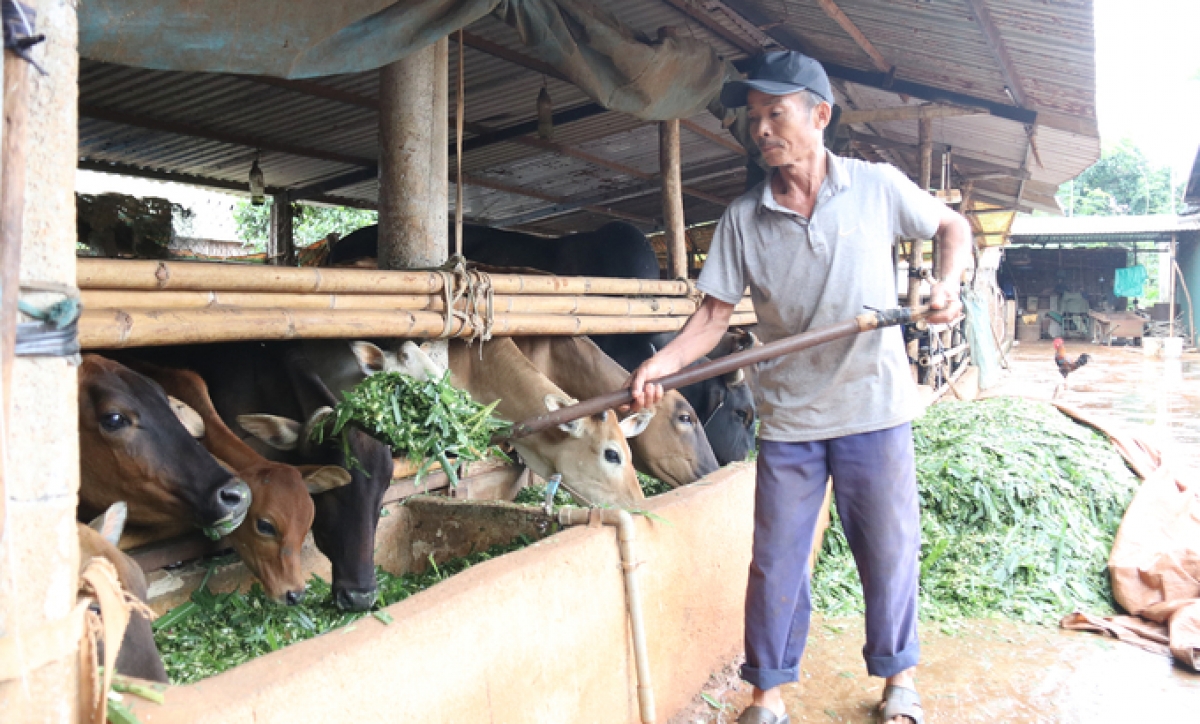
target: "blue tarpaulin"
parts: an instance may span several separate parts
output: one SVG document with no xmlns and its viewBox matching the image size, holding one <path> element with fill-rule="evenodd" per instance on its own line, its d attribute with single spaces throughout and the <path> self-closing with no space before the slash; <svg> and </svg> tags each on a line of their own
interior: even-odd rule
<svg viewBox="0 0 1200 724">
<path fill-rule="evenodd" d="M 651 39 L 621 24 L 614 16 L 585 0 L 355 0 L 340 2 L 323 0 L 90 0 L 79 4 L 80 55 L 90 59 L 161 70 L 233 73 L 291 78 L 301 78 L 360 72 L 379 68 L 427 46 L 490 13 L 516 30 L 532 56 L 554 67 L 602 106 L 651 121 L 691 116 L 708 108 L 719 115 L 724 113 L 715 99 L 726 78 L 737 77 L 737 71 L 708 45 L 687 37 Z"/>
</svg>

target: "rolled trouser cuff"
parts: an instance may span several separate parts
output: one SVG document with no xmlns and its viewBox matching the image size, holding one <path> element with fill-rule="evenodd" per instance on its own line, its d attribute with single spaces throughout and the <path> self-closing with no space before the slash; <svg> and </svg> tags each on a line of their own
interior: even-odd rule
<svg viewBox="0 0 1200 724">
<path fill-rule="evenodd" d="M 798 681 L 799 675 L 799 666 L 788 669 L 759 669 L 743 664 L 740 671 L 740 678 L 763 691 L 773 689 L 781 685 Z"/>
<path fill-rule="evenodd" d="M 915 642 L 908 647 L 895 655 L 887 656 L 870 656 L 864 651 L 864 656 L 869 674 L 876 677 L 885 678 L 893 676 L 914 667 L 918 664 L 920 656 L 920 644 Z"/>
</svg>

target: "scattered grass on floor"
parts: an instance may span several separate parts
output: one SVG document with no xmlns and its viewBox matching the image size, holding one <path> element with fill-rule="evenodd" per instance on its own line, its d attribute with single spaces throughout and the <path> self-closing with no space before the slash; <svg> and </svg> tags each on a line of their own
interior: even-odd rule
<svg viewBox="0 0 1200 724">
<path fill-rule="evenodd" d="M 1139 482 L 1104 436 L 1067 418 L 1050 405 L 1014 398 L 997 398 L 978 402 L 948 402 L 932 406 L 914 425 L 917 474 L 921 503 L 921 616 L 929 620 L 999 617 L 1028 622 L 1053 623 L 1077 607 L 1099 615 L 1114 610 L 1106 564 L 1116 530 Z M 862 612 L 861 588 L 836 512 L 813 577 L 814 608 L 833 617 Z"/>
<path fill-rule="evenodd" d="M 187 684 L 212 676 L 267 653 L 353 623 L 365 616 L 374 615 L 385 623 L 390 623 L 390 616 L 383 611 L 350 613 L 341 611 L 333 604 L 330 583 L 315 575 L 309 582 L 304 603 L 289 607 L 274 603 L 266 597 L 257 582 L 249 592 L 212 593 L 205 584 L 193 593 L 190 601 L 168 612 L 154 623 L 156 641 L 173 684 Z M 376 568 L 379 589 L 378 607 L 390 605 L 426 589 L 474 565 L 534 543 L 523 535 L 506 545 L 500 545 L 440 564 L 431 564 L 428 571 L 397 576 Z"/>
</svg>

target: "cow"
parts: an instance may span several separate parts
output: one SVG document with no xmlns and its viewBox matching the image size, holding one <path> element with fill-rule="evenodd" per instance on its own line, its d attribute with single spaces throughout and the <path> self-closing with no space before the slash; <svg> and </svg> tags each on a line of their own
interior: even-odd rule
<svg viewBox="0 0 1200 724">
<path fill-rule="evenodd" d="M 136 562 L 117 547 L 127 518 L 127 507 L 124 502 L 117 502 L 89 525 L 77 524 L 80 558 L 79 570 L 81 574 L 93 558 L 105 558 L 113 565 L 122 588 L 144 603 L 147 599 L 147 585 L 144 574 Z M 150 622 L 139 610 L 132 610 L 116 660 L 116 671 L 122 675 L 166 683 L 168 679 L 164 664 L 155 642 Z"/>
<path fill-rule="evenodd" d="M 161 385 L 165 391 L 188 406 L 198 417 L 204 430 L 202 443 L 218 460 L 231 467 L 251 489 L 251 502 L 246 522 L 227 538 L 251 572 L 262 582 L 265 593 L 276 602 L 294 605 L 303 600 L 306 584 L 301 557 L 301 548 L 314 520 L 314 505 L 311 496 L 348 484 L 352 477 L 344 468 L 332 465 L 296 467 L 266 459 L 241 440 L 220 418 L 213 405 L 204 380 L 193 371 L 160 367 L 130 361 L 132 366 Z"/>
<path fill-rule="evenodd" d="M 219 464 L 180 422 L 161 386 L 121 364 L 95 354 L 83 355 L 78 374 L 80 469 L 80 514 L 91 518 L 121 500 L 128 504 L 128 522 L 146 526 L 175 526 L 179 521 L 205 529 L 215 537 L 233 532 L 246 516 L 251 500 L 249 487 Z"/>
<path fill-rule="evenodd" d="M 744 372 L 740 370 L 680 388 L 679 392 L 685 397 L 698 414 L 717 460 L 722 465 L 745 459 L 754 447 L 754 429 L 757 418 L 753 390 Z M 673 333 L 610 335 L 593 338 L 601 349 L 624 367 L 634 370 L 675 337 Z M 726 334 L 710 354 L 693 364 L 699 364 L 742 349 L 753 342 L 754 336 L 731 332 Z"/>
<path fill-rule="evenodd" d="M 674 487 L 691 483 L 716 470 L 718 464 L 696 411 L 679 392 L 671 390 L 653 409 L 654 414 L 643 433 L 628 440 L 635 468 Z M 580 398 L 594 397 L 620 388 L 628 380 L 628 372 L 604 353 L 588 337 L 513 337 L 513 341 L 534 366 L 567 393 Z"/>
<path fill-rule="evenodd" d="M 615 221 L 606 224 L 593 231 L 571 234 L 558 238 L 547 238 L 516 232 L 468 224 L 463 226 L 463 256 L 471 261 L 495 267 L 524 267 L 564 275 L 658 279 L 660 275 L 657 257 L 644 234 L 629 222 Z M 377 258 L 378 225 L 361 228 L 349 234 L 335 245 L 325 263 L 332 266 L 345 264 L 359 260 Z M 452 245 L 454 236 L 452 231 L 449 236 Z"/>
<path fill-rule="evenodd" d="M 334 441 L 321 445 L 282 444 L 278 432 L 301 427 L 323 408 L 337 404 L 334 395 L 314 371 L 300 344 L 244 342 L 187 346 L 147 348 L 137 352 L 142 361 L 162 367 L 187 369 L 197 373 L 207 386 L 212 405 L 225 426 L 253 450 L 269 460 L 295 466 L 337 466 L 350 472 L 350 482 L 312 496 L 314 511 L 312 527 L 314 542 L 332 564 L 334 602 L 341 610 L 368 610 L 376 601 L 377 587 L 374 571 L 374 543 L 383 493 L 391 482 L 392 458 L 388 447 L 353 426 L 348 426 L 345 449 Z M 269 419 L 279 423 L 266 433 L 259 424 L 254 433 L 239 424 L 239 416 L 258 415 L 255 420 Z"/>
<path fill-rule="evenodd" d="M 567 423 L 512 443 L 529 469 L 546 479 L 555 472 L 561 474 L 563 486 L 582 502 L 589 504 L 608 504 L 631 507 L 644 497 L 637 479 L 627 438 L 641 434 L 654 416 L 651 411 L 630 416 L 618 422 L 614 413 L 607 412 Z M 449 340 L 449 358 L 452 384 L 469 392 L 475 400 L 484 404 L 499 401 L 496 411 L 501 418 L 515 422 L 575 403 L 526 358 L 510 338 L 498 338 L 476 346 L 460 340 Z M 364 375 L 390 369 L 388 353 L 367 342 L 355 342 L 352 347 Z M 406 342 L 401 352 L 410 355 L 421 350 Z M 427 369 L 431 362 L 417 365 Z"/>
</svg>

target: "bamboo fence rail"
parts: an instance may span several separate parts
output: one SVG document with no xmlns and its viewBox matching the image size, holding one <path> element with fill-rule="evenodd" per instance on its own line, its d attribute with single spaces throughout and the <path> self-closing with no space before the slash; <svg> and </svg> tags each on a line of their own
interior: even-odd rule
<svg viewBox="0 0 1200 724">
<path fill-rule="evenodd" d="M 77 261 L 77 285 L 82 289 L 166 290 L 370 294 L 430 294 L 442 292 L 445 274 L 433 271 L 389 271 L 345 269 L 269 267 L 208 263 L 95 259 L 82 258 Z M 496 274 L 489 277 L 495 294 L 545 294 L 558 295 L 593 294 L 685 297 L 692 293 L 690 286 L 682 281 L 573 277 L 561 277 L 550 275 Z"/>
<path fill-rule="evenodd" d="M 688 282 L 673 281 L 572 277 L 532 274 L 467 275 L 442 272 L 249 267 L 204 263 L 79 259 L 77 274 L 84 310 L 79 322 L 79 340 L 85 349 L 259 340 L 371 337 L 425 338 L 530 335 L 622 334 L 677 331 L 697 309 L 699 296 Z M 745 298 L 735 309 L 732 325 L 754 324 L 751 302 Z M 448 324 L 445 313 L 448 301 L 455 309 Z"/>
</svg>

